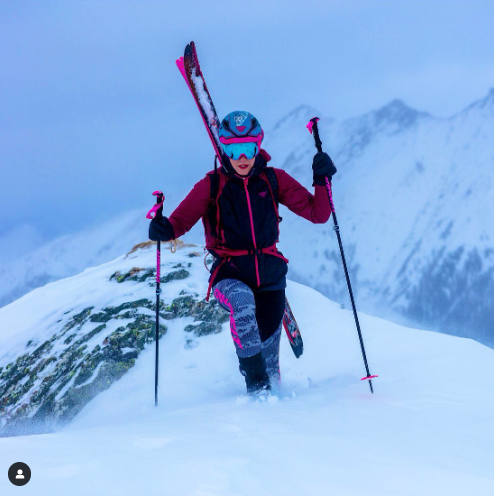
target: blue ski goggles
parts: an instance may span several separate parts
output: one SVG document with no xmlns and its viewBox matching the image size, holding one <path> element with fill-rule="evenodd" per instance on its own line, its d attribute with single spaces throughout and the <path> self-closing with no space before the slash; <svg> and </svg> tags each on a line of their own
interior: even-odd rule
<svg viewBox="0 0 494 496">
<path fill-rule="evenodd" d="M 223 150 L 228 157 L 235 160 L 239 160 L 243 156 L 248 160 L 252 159 L 259 153 L 259 149 L 258 142 L 242 142 L 240 143 L 232 143 L 228 144 L 224 143 L 221 143 Z"/>
</svg>

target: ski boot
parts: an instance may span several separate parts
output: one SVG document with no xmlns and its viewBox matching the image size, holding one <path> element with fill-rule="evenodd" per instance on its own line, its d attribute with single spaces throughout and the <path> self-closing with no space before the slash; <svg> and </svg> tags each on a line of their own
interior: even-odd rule
<svg viewBox="0 0 494 496">
<path fill-rule="evenodd" d="M 261 399 L 266 399 L 271 389 L 270 380 L 266 370 L 265 360 L 264 359 L 261 352 L 251 357 L 243 358 L 239 358 L 239 369 L 241 373 L 245 378 L 247 393 L 252 396 Z"/>
</svg>

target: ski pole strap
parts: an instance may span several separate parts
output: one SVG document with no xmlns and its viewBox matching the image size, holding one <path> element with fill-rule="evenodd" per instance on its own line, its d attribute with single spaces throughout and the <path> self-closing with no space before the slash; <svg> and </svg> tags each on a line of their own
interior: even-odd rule
<svg viewBox="0 0 494 496">
<path fill-rule="evenodd" d="M 321 142 L 318 130 L 318 122 L 319 118 L 317 117 L 313 117 L 309 122 L 306 127 L 307 127 L 310 133 L 313 134 L 315 142 L 316 147 L 318 151 L 318 152 L 322 152 L 322 142 Z"/>
<path fill-rule="evenodd" d="M 313 128 L 314 124 L 317 124 L 317 121 L 320 119 L 316 117 L 313 117 L 306 126 L 310 133 L 312 134 L 313 132 Z"/>
<path fill-rule="evenodd" d="M 161 214 L 164 201 L 165 198 L 163 193 L 158 190 L 154 192 L 153 191 L 153 195 L 157 197 L 157 202 L 149 211 L 146 216 L 146 218 L 151 219 L 153 219 L 157 217 L 159 218 Z"/>
</svg>

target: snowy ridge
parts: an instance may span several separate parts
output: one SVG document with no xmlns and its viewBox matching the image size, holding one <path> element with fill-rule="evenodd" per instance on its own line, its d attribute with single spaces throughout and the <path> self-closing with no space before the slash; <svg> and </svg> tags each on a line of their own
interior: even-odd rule
<svg viewBox="0 0 494 496">
<path fill-rule="evenodd" d="M 39 248 L 21 258 L 0 266 L 0 278 L 2 282 L 0 289 L 0 307 L 11 302 L 35 288 L 50 282 L 79 273 L 85 269 L 113 259 L 147 237 L 147 222 L 144 222 L 143 210 L 133 210 L 103 223 L 95 228 L 88 229 L 69 235 L 62 236 L 43 245 Z"/>
<path fill-rule="evenodd" d="M 335 206 L 352 279 L 360 309 L 399 320 L 406 319 L 440 331 L 470 336 L 493 347 L 494 341 L 490 326 L 494 313 L 494 302 L 490 296 L 494 289 L 494 253 L 492 247 L 494 225 L 490 220 L 494 207 L 494 187 L 492 172 L 494 160 L 494 89 L 487 96 L 449 119 L 438 119 L 414 110 L 397 100 L 374 112 L 339 123 L 320 119 L 320 131 L 323 148 L 331 154 L 339 171 L 333 180 Z M 348 304 L 338 247 L 330 225 L 312 226 L 282 209 L 281 246 L 291 262 L 291 277 L 318 289 L 332 298 Z M 276 130 L 268 137 L 266 148 L 273 158 L 271 165 L 284 168 L 306 186 L 311 184 L 311 164 L 315 149 L 312 139 L 305 128 L 307 114 L 295 122 L 289 117 L 288 139 Z"/>
<path fill-rule="evenodd" d="M 248 401 L 226 322 L 220 332 L 198 336 L 184 326 L 194 322 L 190 317 L 166 320 L 167 331 L 161 338 L 159 408 L 154 407 L 154 346 L 146 346 L 124 375 L 87 404 L 70 423 L 57 433 L 0 439 L 0 460 L 5 467 L 18 458 L 27 461 L 34 475 L 27 488 L 38 496 L 66 494 L 85 496 L 97 486 L 100 494 L 130 494 L 138 491 L 150 496 L 168 493 L 179 496 L 195 494 L 216 496 L 353 494 L 425 496 L 436 494 L 490 496 L 494 490 L 491 457 L 494 434 L 491 420 L 494 410 L 490 381 L 494 371 L 493 350 L 467 339 L 402 327 L 375 317 L 359 314 L 371 369 L 380 376 L 374 382 L 374 396 L 360 379 L 364 371 L 352 314 L 314 290 L 290 281 L 287 292 L 304 337 L 305 353 L 296 361 L 284 336 L 281 345 L 282 392 L 265 402 Z M 154 288 L 143 281 L 133 280 L 133 266 L 152 267 L 155 253 L 153 246 L 36 290 L 0 310 L 0 320 L 9 326 L 0 336 L 0 367 L 24 352 L 26 339 L 46 339 L 50 325 L 62 310 L 77 313 L 92 304 L 97 314 L 105 306 L 154 297 Z M 163 285 L 165 303 L 183 293 L 204 295 L 208 276 L 200 267 L 201 257 L 188 257 L 195 247 L 185 248 L 177 253 L 163 252 L 164 267 L 180 264 L 191 274 Z M 0 493 L 10 495 L 6 476 L 0 482 Z"/>
</svg>

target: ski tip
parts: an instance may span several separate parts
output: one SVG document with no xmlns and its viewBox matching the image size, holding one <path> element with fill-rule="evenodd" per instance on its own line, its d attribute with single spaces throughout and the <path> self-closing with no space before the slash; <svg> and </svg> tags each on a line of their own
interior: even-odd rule
<svg viewBox="0 0 494 496">
<path fill-rule="evenodd" d="M 197 53 L 196 47 L 194 42 L 191 42 L 191 45 L 192 55 L 197 68 L 198 75 L 202 75 L 202 73 L 200 69 L 200 65 Z"/>
<path fill-rule="evenodd" d="M 187 46 L 190 48 L 191 52 L 195 54 L 196 53 L 195 42 L 193 41 L 191 41 Z"/>
</svg>

